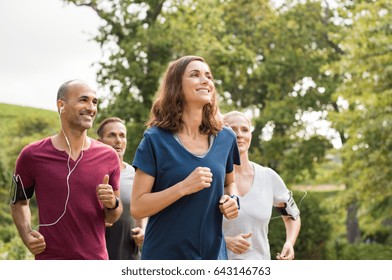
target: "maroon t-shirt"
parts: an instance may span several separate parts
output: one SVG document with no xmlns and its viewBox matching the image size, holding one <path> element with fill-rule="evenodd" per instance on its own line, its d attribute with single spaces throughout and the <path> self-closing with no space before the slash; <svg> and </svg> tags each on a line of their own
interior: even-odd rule
<svg viewBox="0 0 392 280">
<path fill-rule="evenodd" d="M 64 151 L 57 150 L 53 145 L 50 137 L 25 146 L 17 159 L 15 173 L 20 175 L 25 189 L 34 186 L 39 212 L 39 232 L 45 237 L 46 247 L 44 252 L 35 256 L 36 259 L 88 259 L 93 260 L 108 259 L 105 240 L 105 223 L 103 205 L 98 199 L 96 192 L 97 186 L 102 183 L 106 173 L 110 176 L 109 183 L 115 191 L 119 189 L 120 163 L 117 153 L 113 148 L 92 139 L 90 147 L 82 153 L 76 161 L 70 159 L 68 168 L 68 154 Z M 67 176 L 70 170 L 72 171 L 67 184 Z M 82 155 L 82 157 L 74 170 L 73 168 Z M 65 213 L 57 223 L 56 222 L 63 213 L 66 208 Z M 44 226 L 53 223 L 55 225 Z M 37 225 L 32 225 L 33 229 Z"/>
</svg>

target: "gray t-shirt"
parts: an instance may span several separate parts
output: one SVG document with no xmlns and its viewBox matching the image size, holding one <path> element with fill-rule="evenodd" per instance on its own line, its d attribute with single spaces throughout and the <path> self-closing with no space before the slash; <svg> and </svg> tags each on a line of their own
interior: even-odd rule
<svg viewBox="0 0 392 280">
<path fill-rule="evenodd" d="M 119 260 L 140 259 L 140 254 L 138 246 L 135 243 L 132 237 L 131 229 L 135 227 L 135 222 L 130 213 L 130 201 L 135 171 L 133 167 L 127 163 L 125 163 L 126 167 L 121 171 L 120 180 L 120 196 L 123 206 L 123 212 L 118 221 L 115 222 L 112 227 L 106 228 L 106 240 L 109 257 L 112 260 Z"/>
</svg>

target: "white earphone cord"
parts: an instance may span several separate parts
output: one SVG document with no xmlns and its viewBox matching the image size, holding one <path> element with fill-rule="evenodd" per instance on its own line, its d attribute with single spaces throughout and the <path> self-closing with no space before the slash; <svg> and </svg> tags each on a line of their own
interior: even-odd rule
<svg viewBox="0 0 392 280">
<path fill-rule="evenodd" d="M 66 200 L 64 206 L 64 210 L 57 220 L 51 223 L 43 224 L 38 224 L 37 228 L 41 227 L 45 227 L 52 226 L 58 223 L 59 220 L 65 215 L 70 195 L 70 189 L 69 180 L 70 176 L 77 166 L 83 157 L 84 152 L 83 151 L 85 141 L 85 137 L 83 140 L 81 152 L 81 156 L 80 157 L 71 170 L 70 165 L 70 159 L 72 151 L 71 146 L 67 137 L 62 127 L 61 129 L 62 131 L 66 140 L 67 144 L 69 148 L 69 153 L 67 162 L 68 170 L 68 174 L 66 178 L 67 185 L 67 189 L 68 191 Z"/>
<path fill-rule="evenodd" d="M 300 200 L 298 204 L 298 209 L 300 209 L 303 199 L 307 196 L 307 191 L 305 190 L 303 190 L 304 194 L 302 198 Z M 275 216 L 270 218 L 272 219 L 270 220 L 282 217 L 280 216 Z"/>
<path fill-rule="evenodd" d="M 300 200 L 298 204 L 298 209 L 300 209 L 303 199 L 307 196 L 307 191 L 305 190 L 303 190 L 304 194 L 302 198 Z M 246 210 L 246 206 L 242 205 L 241 206 L 241 211 L 245 212 L 246 213 L 250 216 L 251 216 Z M 271 220 L 279 218 L 281 218 L 281 215 L 277 215 L 279 216 L 274 216 L 268 219 L 261 219 L 264 220 Z"/>
<path fill-rule="evenodd" d="M 68 170 L 68 174 L 66 180 L 67 184 L 67 188 L 68 192 L 67 193 L 67 197 L 64 206 L 64 210 L 63 212 L 55 222 L 44 224 L 40 224 L 36 227 L 38 228 L 41 227 L 45 227 L 52 226 L 58 223 L 60 219 L 64 216 L 66 212 L 69 199 L 70 195 L 70 189 L 69 180 L 70 176 L 77 166 L 82 158 L 83 158 L 84 151 L 83 153 L 84 142 L 86 142 L 83 140 L 82 148 L 80 157 L 71 171 L 70 164 L 70 159 L 72 150 L 64 131 L 63 132 L 70 150 L 69 153 L 67 162 Z"/>
<path fill-rule="evenodd" d="M 51 223 L 42 224 L 38 224 L 36 228 L 37 229 L 40 227 L 45 227 L 52 226 L 58 223 L 63 216 L 65 215 L 70 195 L 70 189 L 69 180 L 70 176 L 77 166 L 83 157 L 84 153 L 83 150 L 85 142 L 86 137 L 84 137 L 82 145 L 81 153 L 80 157 L 71 170 L 70 165 L 70 161 L 72 150 L 71 146 L 67 137 L 62 127 L 61 122 L 61 118 L 60 121 L 61 131 L 62 131 L 69 149 L 69 152 L 67 162 L 68 170 L 68 174 L 66 178 L 67 186 L 67 191 L 68 189 L 67 196 L 64 206 L 64 210 L 57 220 Z M 27 201 L 28 199 L 27 194 L 26 194 L 24 186 L 22 179 L 19 174 L 15 176 L 20 180 L 22 187 L 22 191 Z M 27 222 L 31 231 L 33 230 L 28 220 Z"/>
</svg>

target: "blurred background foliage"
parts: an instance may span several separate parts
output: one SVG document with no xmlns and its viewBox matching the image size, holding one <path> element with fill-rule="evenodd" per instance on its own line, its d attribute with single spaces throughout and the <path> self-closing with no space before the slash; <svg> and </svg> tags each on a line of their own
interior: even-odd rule
<svg viewBox="0 0 392 280">
<path fill-rule="evenodd" d="M 387 0 L 350 1 L 304 0 L 299 1 L 237 0 L 151 0 L 147 1 L 117 0 L 64 0 L 67 4 L 92 8 L 103 21 L 97 35 L 94 39 L 102 48 L 102 60 L 98 61 L 97 82 L 107 94 L 101 101 L 95 126 L 105 117 L 116 116 L 126 120 L 128 132 L 127 162 L 131 162 L 143 133 L 153 99 L 161 76 L 169 61 L 184 55 L 191 54 L 203 56 L 211 67 L 219 95 L 220 108 L 223 113 L 233 109 L 244 111 L 251 117 L 254 128 L 250 155 L 252 160 L 277 171 L 301 203 L 302 229 L 296 245 L 296 259 L 392 259 L 392 78 L 392 3 Z M 28 259 L 33 258 L 25 249 L 18 236 L 9 213 L 8 196 L 11 175 L 18 154 L 24 145 L 57 132 L 59 128 L 57 112 L 0 104 L 0 201 L 0 259 Z M 273 218 L 270 224 L 270 238 L 272 259 L 281 248 L 285 233 L 281 218 Z M 88 133 L 95 138 L 95 128 Z M 301 200 L 306 189 L 307 195 Z"/>
</svg>

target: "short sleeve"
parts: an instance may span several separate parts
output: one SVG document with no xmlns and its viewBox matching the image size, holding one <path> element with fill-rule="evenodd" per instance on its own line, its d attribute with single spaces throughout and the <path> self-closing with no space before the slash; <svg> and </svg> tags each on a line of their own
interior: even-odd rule
<svg viewBox="0 0 392 280">
<path fill-rule="evenodd" d="M 132 164 L 135 169 L 135 170 L 139 168 L 139 169 L 148 174 L 154 177 L 156 177 L 156 167 L 155 152 L 153 146 L 152 140 L 148 132 L 149 131 L 146 131 L 135 153 L 135 156 Z"/>
<path fill-rule="evenodd" d="M 240 157 L 235 135 L 234 132 L 228 130 L 228 134 L 230 134 L 226 137 L 231 137 L 231 146 L 229 155 L 227 160 L 226 167 L 226 173 L 231 173 L 234 169 L 234 164 L 239 165 L 240 165 Z"/>
<path fill-rule="evenodd" d="M 27 145 L 21 152 L 18 157 L 16 161 L 16 164 L 14 172 L 15 175 L 20 177 L 21 183 L 24 188 L 27 189 L 31 187 L 34 187 L 35 182 L 34 179 L 34 168 L 33 168 L 31 151 Z"/>
<path fill-rule="evenodd" d="M 113 188 L 114 191 L 116 191 L 120 189 L 120 182 L 121 166 L 121 162 L 117 154 L 118 153 L 114 153 L 113 158 L 113 164 L 114 168 L 110 175 L 109 182 L 109 183 Z"/>
<path fill-rule="evenodd" d="M 269 167 L 267 170 L 273 189 L 274 203 L 274 205 L 278 204 L 282 202 L 287 202 L 290 197 L 290 192 L 286 186 L 283 180 L 278 173 L 273 170 Z"/>
</svg>

